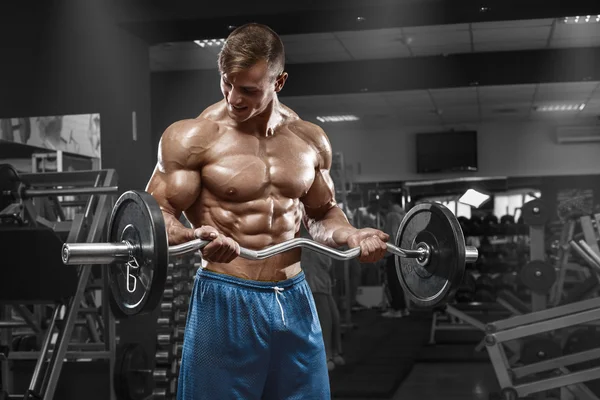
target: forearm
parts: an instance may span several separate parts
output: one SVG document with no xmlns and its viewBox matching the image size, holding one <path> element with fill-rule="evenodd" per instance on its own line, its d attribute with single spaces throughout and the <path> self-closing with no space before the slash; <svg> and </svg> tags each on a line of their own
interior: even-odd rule
<svg viewBox="0 0 600 400">
<path fill-rule="evenodd" d="M 175 215 L 169 212 L 163 210 L 162 212 L 165 222 L 169 245 L 175 245 L 187 242 L 194 239 L 194 231 L 184 226 Z"/>
<path fill-rule="evenodd" d="M 331 247 L 339 247 L 347 244 L 347 239 L 350 234 L 356 231 L 356 228 L 351 225 L 342 210 L 338 207 L 334 206 L 327 211 L 320 219 L 310 218 L 307 219 L 307 227 L 313 239 L 318 242 Z"/>
</svg>

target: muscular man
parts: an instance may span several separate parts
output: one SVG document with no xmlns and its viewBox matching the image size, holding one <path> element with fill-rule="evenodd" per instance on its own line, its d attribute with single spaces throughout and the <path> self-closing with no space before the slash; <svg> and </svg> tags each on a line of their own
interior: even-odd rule
<svg viewBox="0 0 600 400">
<path fill-rule="evenodd" d="M 219 56 L 218 62 L 224 99 L 208 108 L 195 119 L 176 122 L 164 132 L 159 147 L 158 162 L 147 188 L 160 204 L 167 226 L 169 244 L 174 245 L 200 237 L 212 241 L 201 252 L 208 266 L 198 271 L 190 303 L 179 378 L 178 399 L 192 400 L 203 399 L 330 399 L 327 365 L 320 326 L 313 299 L 300 266 L 301 251 L 297 249 L 260 261 L 250 261 L 239 257 L 239 248 L 260 249 L 297 237 L 302 220 L 315 240 L 330 246 L 361 247 L 361 262 L 374 262 L 385 255 L 388 235 L 378 230 L 353 228 L 335 202 L 333 185 L 329 173 L 332 157 L 330 144 L 324 132 L 317 126 L 302 120 L 290 109 L 279 102 L 278 95 L 288 78 L 284 70 L 284 48 L 279 36 L 266 26 L 250 24 L 238 28 L 230 34 Z M 195 229 L 185 228 L 178 220 L 182 211 Z"/>
</svg>

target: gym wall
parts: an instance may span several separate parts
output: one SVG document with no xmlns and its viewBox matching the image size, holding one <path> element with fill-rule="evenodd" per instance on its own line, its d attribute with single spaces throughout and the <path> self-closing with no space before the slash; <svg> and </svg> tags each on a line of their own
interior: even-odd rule
<svg viewBox="0 0 600 400">
<path fill-rule="evenodd" d="M 473 129 L 478 131 L 478 157 L 479 171 L 470 173 L 416 174 L 416 133 L 438 131 L 440 127 L 428 129 L 421 127 L 416 128 L 400 127 L 396 131 L 356 129 L 349 124 L 345 126 L 324 126 L 334 149 L 343 152 L 346 165 L 352 166 L 355 182 L 370 182 L 446 178 L 462 176 L 479 176 L 484 177 L 505 176 L 512 177 L 600 174 L 600 163 L 596 157 L 600 152 L 600 143 L 560 144 L 556 143 L 556 123 L 540 122 L 486 123 L 468 127 L 460 126 L 456 129 Z"/>
<path fill-rule="evenodd" d="M 117 27 L 104 1 L 57 0 L 52 2 L 21 1 L 3 8 L 0 18 L 0 48 L 3 54 L 0 70 L 0 118 L 95 113 L 101 114 L 102 167 L 116 169 L 119 176 L 119 187 L 125 189 L 143 189 L 154 167 L 152 156 L 150 134 L 150 77 L 147 44 Z M 132 139 L 132 110 L 137 114 L 137 142 Z"/>
<path fill-rule="evenodd" d="M 220 84 L 220 76 L 216 69 L 208 71 L 196 71 L 192 73 L 182 72 L 155 72 L 151 74 L 152 118 L 152 135 L 154 152 L 152 158 L 155 162 L 157 155 L 156 151 L 160 138 L 167 127 L 178 120 L 197 117 L 206 107 L 222 99 Z"/>
<path fill-rule="evenodd" d="M 600 149 L 600 143 L 589 143 L 560 145 L 555 141 L 557 123 L 549 122 L 486 123 L 475 126 L 456 125 L 456 129 L 474 129 L 478 131 L 478 155 L 479 171 L 467 175 L 484 177 L 501 176 L 534 176 L 600 174 L 600 164 L 597 159 Z M 456 173 L 434 174 L 416 174 L 416 133 L 439 131 L 439 127 L 432 128 L 399 126 L 397 130 L 384 130 L 353 123 L 337 124 L 322 124 L 330 139 L 333 149 L 344 154 L 345 164 L 351 168 L 355 182 L 377 182 L 445 178 L 462 176 Z M 196 117 L 204 108 L 222 98 L 217 70 L 187 72 L 160 72 L 151 74 L 152 86 L 152 122 L 153 146 L 156 147 L 163 131 L 172 123 L 179 119 Z M 281 99 L 285 104 L 285 87 Z M 588 125 L 596 123 L 587 120 Z"/>
</svg>

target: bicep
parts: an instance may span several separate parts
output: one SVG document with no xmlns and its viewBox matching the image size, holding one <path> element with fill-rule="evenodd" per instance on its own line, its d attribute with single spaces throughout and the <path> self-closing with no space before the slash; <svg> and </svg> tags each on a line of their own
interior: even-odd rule
<svg viewBox="0 0 600 400">
<path fill-rule="evenodd" d="M 318 219 L 334 206 L 336 205 L 335 196 L 335 190 L 334 185 L 328 170 L 317 170 L 314 180 L 306 195 L 300 199 L 303 203 L 306 216 L 311 219 Z"/>
<path fill-rule="evenodd" d="M 332 165 L 332 153 L 331 146 L 328 139 L 322 130 L 317 129 L 313 138 L 313 145 L 316 152 L 315 178 L 306 195 L 301 198 L 306 213 L 306 217 L 313 219 L 318 219 L 327 213 L 332 207 L 336 206 L 334 184 L 330 174 L 330 170 Z"/>
<path fill-rule="evenodd" d="M 182 211 L 187 210 L 197 199 L 200 193 L 201 184 L 200 171 L 180 169 L 163 170 L 158 164 L 147 186 L 146 191 L 152 195 L 158 202 L 162 210 L 173 214 L 178 217 Z"/>
<path fill-rule="evenodd" d="M 197 199 L 200 194 L 201 186 L 201 169 L 198 157 L 190 157 L 189 144 L 183 142 L 187 130 L 180 128 L 180 124 L 174 124 L 164 134 L 159 144 L 158 161 L 146 189 L 157 201 L 163 211 L 169 212 L 179 217 L 180 213 L 188 209 Z"/>
</svg>

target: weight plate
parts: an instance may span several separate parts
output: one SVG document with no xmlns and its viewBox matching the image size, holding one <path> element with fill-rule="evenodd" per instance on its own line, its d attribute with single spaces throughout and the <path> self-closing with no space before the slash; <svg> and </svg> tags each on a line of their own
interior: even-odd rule
<svg viewBox="0 0 600 400">
<path fill-rule="evenodd" d="M 151 395 L 153 386 L 153 376 L 150 361 L 146 351 L 142 345 L 135 343 L 124 344 L 117 347 L 117 357 L 115 362 L 114 379 L 115 392 L 118 400 L 142 400 L 146 399 Z"/>
<path fill-rule="evenodd" d="M 156 201 L 149 193 L 137 191 L 129 191 L 121 195 L 114 206 L 109 225 L 108 238 L 109 243 L 119 243 L 125 240 L 132 244 L 136 263 L 117 262 L 108 269 L 109 281 L 111 289 L 111 303 L 114 314 L 118 317 L 124 317 L 151 312 L 159 306 L 166 282 L 168 259 L 168 243 L 164 221 L 161 210 Z"/>
<path fill-rule="evenodd" d="M 542 225 L 546 224 L 549 218 L 549 213 L 547 208 L 545 204 L 539 199 L 535 199 L 528 202 L 523 205 L 522 210 L 522 216 L 525 224 L 530 225 Z"/>
<path fill-rule="evenodd" d="M 463 233 L 459 223 L 449 209 L 438 203 L 427 202 L 419 204 L 411 209 L 402 221 L 396 236 L 396 245 L 404 249 L 417 249 L 419 243 L 427 243 L 431 250 L 428 263 L 424 266 L 415 258 L 396 257 L 396 267 L 398 278 L 405 291 L 416 305 L 424 307 L 433 307 L 445 303 L 449 297 L 453 296 L 463 279 L 466 259 L 466 248 Z"/>
<path fill-rule="evenodd" d="M 17 200 L 18 191 L 21 180 L 17 171 L 11 164 L 0 164 L 0 212 Z"/>
<path fill-rule="evenodd" d="M 534 292 L 540 294 L 545 294 L 549 292 L 556 280 L 556 272 L 553 266 L 540 260 L 535 260 L 528 263 L 521 268 L 520 275 L 521 282 L 527 287 L 529 288 Z"/>
</svg>

